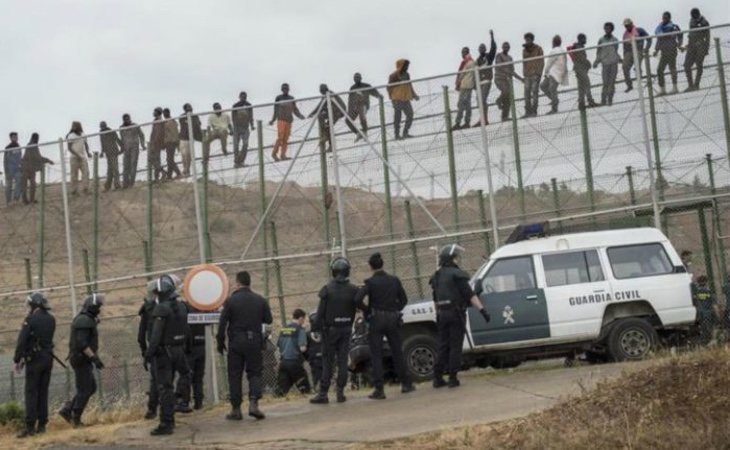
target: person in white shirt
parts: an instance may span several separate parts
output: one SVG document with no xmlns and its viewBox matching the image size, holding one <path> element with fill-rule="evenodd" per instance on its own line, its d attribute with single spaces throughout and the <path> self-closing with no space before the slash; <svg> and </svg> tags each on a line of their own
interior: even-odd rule
<svg viewBox="0 0 730 450">
<path fill-rule="evenodd" d="M 229 115 L 221 111 L 222 109 L 220 103 L 214 103 L 213 108 L 215 112 L 208 116 L 207 135 L 204 141 L 204 153 L 203 158 L 206 163 L 208 161 L 210 153 L 210 144 L 216 140 L 220 140 L 222 151 L 224 155 L 228 155 L 227 146 L 227 138 L 229 134 L 233 135 L 232 123 Z"/>
<path fill-rule="evenodd" d="M 89 177 L 88 160 L 91 156 L 88 144 L 84 135 L 81 123 L 77 121 L 73 121 L 70 131 L 66 136 L 68 149 L 70 156 L 71 184 L 72 195 L 78 195 L 78 176 L 80 171 L 82 177 L 83 191 L 85 194 L 89 194 Z"/>
<path fill-rule="evenodd" d="M 544 79 L 541 85 L 541 89 L 546 96 L 551 100 L 551 110 L 546 114 L 554 114 L 558 112 L 558 106 L 559 102 L 558 93 L 558 85 L 568 85 L 568 78 L 567 57 L 563 48 L 561 47 L 562 41 L 560 35 L 553 36 L 553 46 L 546 59 L 546 63 L 544 71 Z"/>
</svg>

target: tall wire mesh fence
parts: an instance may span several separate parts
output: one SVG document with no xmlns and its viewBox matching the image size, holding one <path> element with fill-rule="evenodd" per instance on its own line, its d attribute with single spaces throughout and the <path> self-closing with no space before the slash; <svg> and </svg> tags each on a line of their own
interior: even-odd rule
<svg viewBox="0 0 730 450">
<path fill-rule="evenodd" d="M 203 260 L 218 264 L 231 276 L 244 268 L 253 274 L 253 287 L 270 299 L 278 327 L 296 307 L 313 310 L 332 255 L 346 253 L 354 265 L 352 279 L 358 282 L 369 276 L 365 261 L 371 252 L 381 251 L 388 269 L 402 278 L 411 301 L 430 298 L 428 279 L 435 267 L 437 247 L 455 239 L 468 249 L 464 267 L 473 272 L 518 224 L 547 221 L 554 233 L 658 224 L 678 248 L 694 251 L 693 273 L 709 275 L 718 296 L 726 283 L 725 240 L 729 233 L 724 217 L 730 197 L 730 129 L 725 70 L 730 59 L 730 26 L 712 27 L 708 49 L 695 36 L 677 63 L 676 95 L 670 69 L 660 82 L 658 71 L 674 53 L 665 38 L 658 56 L 640 51 L 647 40 L 616 43 L 623 61 L 580 69 L 580 51 L 552 52 L 545 60 L 550 67 L 566 61 L 567 85 L 558 84 L 558 103 L 549 76 L 562 77 L 561 71 L 538 74 L 537 82 L 544 85 L 535 112 L 527 99 L 535 78 L 522 81 L 538 58 L 497 64 L 490 78 L 485 67 L 467 61 L 462 72 L 420 79 L 416 60 L 407 68 L 414 80 L 405 80 L 404 71 L 392 73 L 389 86 L 366 87 L 339 93 L 321 87 L 322 96 L 292 100 L 281 96 L 276 103 L 205 112 L 177 111 L 166 117 L 135 118 L 120 129 L 84 133 L 85 142 L 74 135 L 37 147 L 53 164 L 41 164 L 35 196 L 25 205 L 11 201 L 1 215 L 0 301 L 8 319 L 0 327 L 0 401 L 20 394 L 22 380 L 10 373 L 14 340 L 25 311 L 24 296 L 35 288 L 47 290 L 59 322 L 56 344 L 65 357 L 68 327 L 77 303 L 91 290 L 105 291 L 109 299 L 100 328 L 106 367 L 99 377 L 107 399 L 139 396 L 147 387 L 136 342 L 137 313 L 143 296 L 145 280 L 167 271 L 181 275 Z M 702 55 L 705 72 L 690 85 L 682 71 L 682 59 L 696 60 Z M 69 394 L 68 373 L 55 369 L 52 396 L 57 400 Z M 641 61 L 627 70 L 633 89 L 621 74 L 614 83 L 604 75 L 626 63 L 629 53 Z M 582 97 L 584 71 L 595 99 L 606 104 L 594 107 Z M 274 384 L 276 354 L 271 349 L 265 383 Z M 615 44 L 586 48 L 591 63 L 594 54 Z M 224 360 L 219 362 L 221 389 L 225 395 Z M 486 102 L 480 106 L 476 99 L 486 94 Z M 511 64 L 518 76 L 508 77 Z"/>
</svg>

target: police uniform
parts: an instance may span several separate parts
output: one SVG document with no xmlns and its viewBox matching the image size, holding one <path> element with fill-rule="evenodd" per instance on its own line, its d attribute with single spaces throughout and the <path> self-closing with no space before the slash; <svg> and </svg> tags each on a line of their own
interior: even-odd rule
<svg viewBox="0 0 730 450">
<path fill-rule="evenodd" d="M 190 384 L 186 383 L 183 379 L 178 379 L 176 395 L 180 403 L 178 410 L 189 412 L 189 405 L 191 398 L 191 385 L 195 409 L 202 409 L 204 394 L 203 383 L 205 372 L 206 359 L 205 336 L 205 324 L 193 324 L 189 326 L 189 341 L 186 355 L 188 366 L 191 372 Z M 187 308 L 188 313 L 197 312 L 190 304 L 184 303 Z"/>
<path fill-rule="evenodd" d="M 357 296 L 356 303 L 362 305 L 364 297 L 368 298 L 367 316 L 369 321 L 369 344 L 371 352 L 373 383 L 376 390 L 371 397 L 376 398 L 384 398 L 383 390 L 384 386 L 383 361 L 383 337 L 387 338 L 392 354 L 392 359 L 395 370 L 405 392 L 409 392 L 413 389 L 411 380 L 404 363 L 400 331 L 401 311 L 407 305 L 408 301 L 405 291 L 399 278 L 395 276 L 388 274 L 383 270 L 376 270 L 371 278 L 366 279 Z"/>
<path fill-rule="evenodd" d="M 258 409 L 258 400 L 261 396 L 261 380 L 263 365 L 263 349 L 264 343 L 263 330 L 263 324 L 271 324 L 273 320 L 270 308 L 266 299 L 254 292 L 248 287 L 242 287 L 232 293 L 226 301 L 221 314 L 217 336 L 218 349 L 221 353 L 225 348 L 226 335 L 228 339 L 228 379 L 230 391 L 230 401 L 232 409 L 229 419 L 240 420 L 240 406 L 242 402 L 242 376 L 245 369 L 249 387 L 249 415 L 258 419 L 264 418 Z"/>
<path fill-rule="evenodd" d="M 145 299 L 144 303 L 141 307 L 138 313 L 140 317 L 137 340 L 144 359 L 151 336 L 153 322 L 152 317 L 152 313 L 156 305 L 154 299 Z M 154 370 L 150 370 L 145 361 L 145 366 L 149 371 L 150 379 L 149 388 L 147 393 L 148 397 L 146 419 L 151 419 L 157 416 L 157 411 L 159 404 L 159 398 L 156 378 Z"/>
<path fill-rule="evenodd" d="M 311 386 L 309 382 L 308 377 L 303 365 L 304 357 L 301 351 L 301 347 L 306 347 L 307 343 L 307 337 L 306 332 L 297 322 L 293 322 L 281 329 L 277 342 L 279 350 L 280 358 L 279 371 L 278 369 L 277 395 L 282 396 L 287 394 L 293 385 L 297 387 L 302 393 L 307 393 L 311 392 Z"/>
<path fill-rule="evenodd" d="M 321 380 L 323 364 L 323 347 L 321 333 L 310 330 L 307 334 L 307 345 L 306 358 L 309 365 L 312 378 L 311 389 L 318 389 Z M 314 316 L 310 316 L 310 323 L 316 320 Z"/>
<path fill-rule="evenodd" d="M 174 375 L 178 372 L 181 383 L 189 383 L 190 374 L 185 355 L 185 346 L 188 338 L 187 309 L 178 299 L 173 287 L 171 292 L 169 287 L 161 286 L 161 290 L 158 294 L 159 302 L 155 307 L 152 313 L 153 323 L 152 333 L 147 352 L 147 358 L 152 361 L 152 367 L 157 381 L 160 404 L 160 425 L 150 434 L 154 435 L 171 434 L 174 427 L 175 398 L 173 386 Z M 161 277 L 160 285 L 164 282 Z"/>
<path fill-rule="evenodd" d="M 712 337 L 712 330 L 715 324 L 715 315 L 714 311 L 715 299 L 713 294 L 707 286 L 702 286 L 695 284 L 693 289 L 695 305 L 697 310 L 697 319 L 699 323 L 701 337 L 705 341 L 709 341 Z"/>
<path fill-rule="evenodd" d="M 335 278 L 322 288 L 319 293 L 320 300 L 317 312 L 317 322 L 316 331 L 321 331 L 323 342 L 323 368 L 319 394 L 312 399 L 312 403 L 328 403 L 327 394 L 330 386 L 336 359 L 337 369 L 337 396 L 338 402 L 345 402 L 344 390 L 346 386 L 348 377 L 348 354 L 353 322 L 356 311 L 356 297 L 358 290 L 345 276 Z"/>
<path fill-rule="evenodd" d="M 463 271 L 453 262 L 447 261 L 435 272 L 429 282 L 432 288 L 434 301 L 437 310 L 438 352 L 437 360 L 434 366 L 434 386 L 443 385 L 443 373 L 448 372 L 451 384 L 458 385 L 457 374 L 461 367 L 462 351 L 465 336 L 466 308 L 471 298 L 475 295 L 469 284 L 469 275 Z"/>
<path fill-rule="evenodd" d="M 25 320 L 18 337 L 14 358 L 16 364 L 23 362 L 25 366 L 25 428 L 18 437 L 23 437 L 37 433 L 44 433 L 48 419 L 48 391 L 53 363 L 53 341 L 56 323 L 54 317 L 48 310 L 47 304 L 35 304 L 35 296 L 43 296 L 39 293 L 34 293 L 29 297 L 28 301 L 32 308 Z"/>
</svg>

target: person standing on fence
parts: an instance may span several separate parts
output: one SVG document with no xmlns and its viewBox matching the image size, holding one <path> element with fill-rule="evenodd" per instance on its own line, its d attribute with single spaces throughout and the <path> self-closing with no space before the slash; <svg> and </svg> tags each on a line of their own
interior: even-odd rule
<svg viewBox="0 0 730 450">
<path fill-rule="evenodd" d="M 83 132 L 82 126 L 80 122 L 74 121 L 69 132 L 66 137 L 68 149 L 70 156 L 71 186 L 71 195 L 78 195 L 79 172 L 81 174 L 83 193 L 89 194 L 89 175 L 88 160 L 91 156 L 88 144 Z"/>
<path fill-rule="evenodd" d="M 319 91 L 322 96 L 321 100 L 308 117 L 312 118 L 318 115 L 319 133 L 319 141 L 321 146 L 327 145 L 325 152 L 331 152 L 331 142 L 329 114 L 329 105 L 325 96 L 329 93 L 333 104 L 332 116 L 334 124 L 344 116 L 345 105 L 339 96 L 334 95 L 328 88 L 327 84 L 320 84 Z"/>
<path fill-rule="evenodd" d="M 203 159 L 206 164 L 210 157 L 210 147 L 213 142 L 217 140 L 220 142 L 221 148 L 223 155 L 228 155 L 227 144 L 228 135 L 233 133 L 232 123 L 230 117 L 227 113 L 222 112 L 222 106 L 217 102 L 213 104 L 214 112 L 208 115 L 207 129 L 203 149 Z"/>
<path fill-rule="evenodd" d="M 147 292 L 142 305 L 138 313 L 140 317 L 140 322 L 138 327 L 137 340 L 140 349 L 143 362 L 143 368 L 149 372 L 150 378 L 149 388 L 147 394 L 148 398 L 147 405 L 147 411 L 144 417 L 147 420 L 156 418 L 159 405 L 159 395 L 155 372 L 149 365 L 146 356 L 147 351 L 152 332 L 152 323 L 153 325 L 152 313 L 157 303 L 156 302 L 157 297 L 155 293 L 158 281 L 154 280 L 147 283 Z"/>
<path fill-rule="evenodd" d="M 347 400 L 344 393 L 348 377 L 348 361 L 350 340 L 352 331 L 353 321 L 357 310 L 356 299 L 358 288 L 349 281 L 349 276 L 351 267 L 349 261 L 343 257 L 336 257 L 330 265 L 332 279 L 319 292 L 320 299 L 317 311 L 317 320 L 313 329 L 322 333 L 323 341 L 323 370 L 319 393 L 309 401 L 314 404 L 329 404 L 328 393 L 336 362 L 337 366 L 337 402 L 342 403 Z"/>
<path fill-rule="evenodd" d="M 631 70 L 634 64 L 634 56 L 633 52 L 632 39 L 636 39 L 636 43 L 638 56 L 638 61 L 636 61 L 637 73 L 639 73 L 643 57 L 648 54 L 652 43 L 648 33 L 645 29 L 635 26 L 631 18 L 626 18 L 623 22 L 625 29 L 622 39 L 623 41 L 623 55 L 622 66 L 624 78 L 627 87 L 625 92 L 630 92 L 633 88 Z"/>
<path fill-rule="evenodd" d="M 551 111 L 547 114 L 553 114 L 558 112 L 558 106 L 559 102 L 558 93 L 558 89 L 559 85 L 566 86 L 568 83 L 567 57 L 564 50 L 561 46 L 562 42 L 561 36 L 557 35 L 553 37 L 552 44 L 553 46 L 546 59 L 544 79 L 540 86 L 543 92 L 551 101 Z"/>
<path fill-rule="evenodd" d="M 203 408 L 204 390 L 203 382 L 205 374 L 206 357 L 205 338 L 205 325 L 200 323 L 189 324 L 189 343 L 186 347 L 186 355 L 188 366 L 191 369 L 190 384 L 180 376 L 178 379 L 176 393 L 177 401 L 176 412 L 189 413 L 193 411 L 190 406 L 191 398 L 191 387 L 192 389 L 192 397 L 194 401 L 194 409 L 199 410 Z M 200 312 L 188 303 L 184 302 L 188 314 Z"/>
<path fill-rule="evenodd" d="M 240 92 L 239 97 L 239 101 L 233 104 L 232 118 L 233 126 L 233 133 L 234 167 L 244 167 L 249 144 L 250 131 L 255 130 L 253 109 L 251 105 L 247 100 L 247 92 Z"/>
<path fill-rule="evenodd" d="M 323 345 L 321 333 L 312 329 L 317 319 L 317 313 L 312 311 L 309 315 L 310 326 L 307 335 L 307 351 L 305 356 L 309 365 L 312 378 L 312 390 L 318 390 L 319 388 L 322 374 L 323 362 Z"/>
<path fill-rule="evenodd" d="M 23 200 L 24 204 L 30 204 L 37 203 L 35 198 L 36 186 L 36 173 L 44 169 L 44 164 L 55 164 L 50 159 L 42 157 L 38 146 L 39 138 L 38 133 L 33 133 L 30 140 L 27 145 L 25 152 L 22 159 L 22 171 L 23 177 L 22 181 L 23 193 Z"/>
<path fill-rule="evenodd" d="M 164 177 L 169 180 L 180 178 L 181 173 L 175 161 L 175 154 L 179 146 L 180 140 L 180 135 L 177 122 L 171 118 L 171 113 L 169 108 L 163 108 L 163 117 L 165 118 L 164 127 L 164 145 L 166 153 L 166 160 L 167 170 Z"/>
<path fill-rule="evenodd" d="M 242 377 L 245 369 L 249 388 L 249 415 L 260 421 L 266 417 L 259 409 L 258 402 L 262 394 L 263 349 L 265 342 L 263 334 L 263 324 L 270 325 L 273 321 L 271 311 L 266 299 L 251 290 L 251 278 L 249 272 L 243 271 L 236 274 L 237 288 L 226 301 L 221 314 L 217 336 L 217 350 L 222 355 L 226 350 L 226 335 L 228 339 L 228 378 L 230 394 L 231 411 L 225 419 L 238 421 L 243 419 L 241 410 L 242 396 Z"/>
<path fill-rule="evenodd" d="M 120 128 L 120 135 L 122 144 L 123 162 L 123 176 L 122 185 L 124 189 L 134 186 L 136 179 L 139 153 L 140 149 L 146 150 L 145 139 L 145 135 L 139 126 L 132 122 L 129 114 L 122 115 L 123 122 Z"/>
<path fill-rule="evenodd" d="M 471 104 L 472 94 L 475 87 L 475 79 L 473 70 L 476 65 L 471 55 L 469 47 L 463 47 L 461 51 L 462 60 L 459 66 L 456 78 L 455 89 L 459 92 L 459 96 L 457 104 L 457 113 L 452 130 L 457 130 L 470 127 L 471 119 L 471 112 L 472 106 Z M 465 124 L 461 125 L 462 117 Z"/>
<path fill-rule="evenodd" d="M 406 59 L 400 59 L 396 61 L 396 70 L 389 75 L 387 90 L 394 109 L 394 131 L 396 140 L 404 139 L 412 137 L 409 133 L 413 120 L 414 111 L 411 104 L 411 100 L 419 101 L 419 97 L 413 88 L 408 70 L 410 65 L 410 61 Z M 403 113 L 406 116 L 403 128 L 403 134 L 400 133 L 401 127 L 401 119 Z"/>
<path fill-rule="evenodd" d="M 545 62 L 542 56 L 544 55 L 542 47 L 534 43 L 535 37 L 533 33 L 529 32 L 524 35 L 523 54 L 523 70 L 524 84 L 525 106 L 525 118 L 537 116 L 540 80 L 542 76 Z"/>
<path fill-rule="evenodd" d="M 407 370 L 403 354 L 402 341 L 400 329 L 403 309 L 409 302 L 399 277 L 386 273 L 383 269 L 384 262 L 380 253 L 375 253 L 367 260 L 372 272 L 372 277 L 365 280 L 364 284 L 359 290 L 355 301 L 366 313 L 369 323 L 369 344 L 371 355 L 374 390 L 368 398 L 379 400 L 386 398 L 384 391 L 383 352 L 383 343 L 386 338 L 391 351 L 393 365 L 396 373 L 401 383 L 401 392 L 405 394 L 415 391 L 410 375 Z M 368 302 L 367 308 L 363 302 L 367 296 Z"/>
<path fill-rule="evenodd" d="M 160 405 L 160 421 L 158 427 L 152 430 L 150 434 L 154 436 L 172 434 L 175 426 L 175 397 L 173 381 L 176 372 L 183 383 L 189 383 L 190 371 L 186 361 L 184 348 L 187 344 L 188 332 L 187 309 L 179 300 L 174 279 L 169 275 L 163 275 L 157 281 L 157 285 L 154 293 L 157 297 L 157 303 L 152 313 L 153 322 L 151 335 L 145 358 L 150 362 L 154 371 L 158 386 Z"/>
<path fill-rule="evenodd" d="M 12 132 L 9 134 L 10 142 L 5 148 L 3 156 L 3 161 L 5 177 L 5 191 L 6 205 L 10 206 L 12 201 L 16 202 L 20 200 L 23 192 L 22 181 L 22 169 L 21 171 L 23 153 L 18 142 L 18 132 Z"/>
<path fill-rule="evenodd" d="M 704 58 L 708 55 L 710 46 L 710 30 L 691 31 L 693 29 L 709 27 L 710 25 L 698 8 L 691 9 L 691 18 L 689 24 L 690 31 L 688 36 L 687 54 L 685 59 L 684 68 L 688 84 L 686 91 L 698 90 L 704 67 Z M 697 70 L 696 75 L 693 80 L 693 66 L 696 66 Z"/>
<path fill-rule="evenodd" d="M 509 41 L 502 44 L 502 51 L 495 57 L 495 86 L 499 89 L 500 94 L 496 102 L 501 111 L 501 121 L 508 121 L 511 108 L 513 97 L 512 79 L 516 78 L 523 81 L 525 80 L 514 72 L 513 58 L 509 55 L 510 47 Z"/>
<path fill-rule="evenodd" d="M 303 394 L 307 394 L 311 392 L 311 386 L 309 382 L 308 377 L 303 365 L 304 359 L 304 355 L 307 350 L 307 334 L 304 328 L 306 320 L 306 313 L 300 309 L 296 309 L 293 313 L 293 320 L 285 327 L 281 329 L 277 342 L 280 358 L 277 381 L 276 396 L 286 396 L 293 385 Z"/>
<path fill-rule="evenodd" d="M 271 156 L 276 161 L 291 159 L 287 157 L 288 143 L 291 132 L 292 124 L 294 115 L 303 121 L 304 117 L 299 110 L 293 97 L 289 95 L 290 89 L 288 83 L 282 83 L 281 88 L 282 94 L 278 95 L 275 99 L 272 118 L 269 123 L 270 127 L 275 121 L 277 125 L 277 138 L 273 147 Z"/>
<path fill-rule="evenodd" d="M 440 388 L 447 385 L 443 378 L 445 370 L 449 375 L 448 387 L 453 388 L 460 386 L 460 382 L 457 376 L 462 364 L 461 358 L 466 329 L 466 309 L 470 304 L 477 309 L 488 324 L 490 317 L 469 284 L 469 275 L 457 266 L 464 249 L 455 243 L 442 247 L 439 253 L 439 267 L 429 281 L 433 294 L 433 298 L 437 312 L 438 344 L 438 354 L 434 369 L 433 388 Z"/>
<path fill-rule="evenodd" d="M 99 135 L 101 147 L 100 158 L 106 157 L 107 161 L 107 174 L 104 188 L 105 192 L 110 190 L 113 184 L 114 189 L 120 189 L 120 176 L 118 166 L 118 157 L 122 143 L 116 131 L 109 128 L 106 122 L 102 121 L 100 124 L 100 135 Z"/>
<path fill-rule="evenodd" d="M 591 64 L 587 57 L 585 49 L 587 38 L 585 34 L 581 33 L 577 37 L 577 41 L 567 48 L 567 49 L 572 60 L 577 82 L 578 94 L 578 105 L 579 109 L 584 109 L 587 107 L 595 107 L 597 105 L 592 96 L 589 72 L 591 68 Z"/>
<path fill-rule="evenodd" d="M 202 142 L 203 138 L 202 126 L 199 116 L 195 115 L 192 115 L 193 109 L 189 103 L 186 103 L 183 107 L 183 115 L 179 118 L 180 126 L 180 150 L 183 168 L 182 169 L 183 176 L 187 177 L 190 176 L 192 160 L 192 150 L 191 146 L 193 141 Z M 192 140 L 190 139 L 187 118 L 187 113 L 190 113 L 192 118 L 192 129 L 193 135 Z"/>
<path fill-rule="evenodd" d="M 30 311 L 24 321 L 17 340 L 14 358 L 16 373 L 25 368 L 25 416 L 24 427 L 16 437 L 23 438 L 36 434 L 41 434 L 45 432 L 48 421 L 48 405 L 49 387 L 53 363 L 53 342 L 56 324 L 55 317 L 48 311 L 51 309 L 44 294 L 40 292 L 34 292 L 27 297 L 26 301 Z"/>
<path fill-rule="evenodd" d="M 350 87 L 350 91 L 348 97 L 348 120 L 346 122 L 349 129 L 356 135 L 355 142 L 358 142 L 362 137 L 355 125 L 355 121 L 359 116 L 362 134 L 367 136 L 368 127 L 367 120 L 367 113 L 370 108 L 370 96 L 380 99 L 384 97 L 374 88 L 370 84 L 362 82 L 362 77 L 360 73 L 355 73 L 353 77 L 354 84 Z"/>
<path fill-rule="evenodd" d="M 611 107 L 615 91 L 615 85 L 618 69 L 618 64 L 622 62 L 618 52 L 619 43 L 617 38 L 613 34 L 615 27 L 611 21 L 604 24 L 604 35 L 598 41 L 598 48 L 596 54 L 596 60 L 594 61 L 593 68 L 597 68 L 600 64 L 602 67 L 602 80 L 601 105 L 607 105 Z"/>
<path fill-rule="evenodd" d="M 165 172 L 161 164 L 161 153 L 165 147 L 165 123 L 162 117 L 163 109 L 159 107 L 154 109 L 153 114 L 154 119 L 150 136 L 149 150 L 148 155 L 148 171 L 151 170 L 151 178 L 156 182 L 165 176 Z"/>
<path fill-rule="evenodd" d="M 104 298 L 102 294 L 93 293 L 86 298 L 80 313 L 72 320 L 69 342 L 69 354 L 68 359 L 74 372 L 76 393 L 72 400 L 65 403 L 59 413 L 61 417 L 76 428 L 83 426 L 81 418 L 90 398 L 97 390 L 93 369 L 101 370 L 105 367 L 98 355 L 99 346 L 98 333 L 99 314 L 104 303 Z"/>
<path fill-rule="evenodd" d="M 490 30 L 490 48 L 488 53 L 485 43 L 480 44 L 479 49 L 479 55 L 476 61 L 476 63 L 479 68 L 479 82 L 481 85 L 481 99 L 476 100 L 482 102 L 485 116 L 484 121 L 485 126 L 489 124 L 488 117 L 488 96 L 491 88 L 493 77 L 493 69 L 492 65 L 495 59 L 497 51 L 497 47 L 494 38 L 493 30 Z M 474 127 L 481 126 L 481 122 L 475 122 Z"/>
<path fill-rule="evenodd" d="M 657 68 L 657 79 L 660 90 L 659 95 L 666 95 L 665 80 L 664 73 L 668 66 L 670 71 L 673 88 L 671 93 L 675 95 L 678 91 L 677 86 L 677 71 L 676 62 L 679 50 L 683 50 L 683 34 L 679 33 L 680 29 L 678 25 L 674 24 L 671 20 L 671 13 L 667 11 L 663 13 L 662 20 L 655 30 L 657 36 L 657 40 L 654 53 L 655 58 L 661 51 L 661 56 Z"/>
</svg>

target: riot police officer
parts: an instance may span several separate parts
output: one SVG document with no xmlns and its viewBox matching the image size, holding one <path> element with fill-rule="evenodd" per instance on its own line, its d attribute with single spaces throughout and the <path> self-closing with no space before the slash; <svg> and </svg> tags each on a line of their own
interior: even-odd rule
<svg viewBox="0 0 730 450">
<path fill-rule="evenodd" d="M 155 292 L 157 299 L 157 304 L 152 313 L 153 322 L 151 336 L 145 358 L 152 363 L 152 370 L 157 381 L 160 404 L 160 422 L 157 428 L 151 431 L 150 435 L 168 435 L 173 433 L 174 425 L 175 401 L 173 381 L 176 371 L 183 382 L 189 382 L 189 370 L 185 356 L 185 347 L 188 338 L 187 309 L 178 299 L 175 281 L 170 275 L 163 275 L 157 281 Z"/>
<path fill-rule="evenodd" d="M 430 279 L 430 283 L 433 293 L 433 298 L 437 312 L 438 354 L 434 370 L 433 388 L 439 388 L 447 385 L 443 378 L 445 369 L 449 376 L 448 386 L 452 388 L 460 385 L 457 375 L 461 365 L 462 348 L 466 330 L 466 309 L 469 303 L 478 310 L 487 323 L 491 319 L 469 284 L 469 275 L 458 267 L 459 258 L 465 249 L 456 244 L 450 244 L 441 249 L 439 255 L 439 268 Z"/>
<path fill-rule="evenodd" d="M 147 283 L 147 292 L 142 305 L 138 313 L 140 317 L 137 339 L 143 360 L 143 366 L 150 376 L 150 380 L 148 394 L 147 411 L 144 418 L 148 420 L 153 419 L 157 416 L 157 412 L 159 404 L 159 398 L 156 379 L 154 370 L 150 370 L 146 357 L 147 350 L 149 341 L 151 337 L 153 320 L 152 319 L 152 313 L 156 305 L 156 292 L 157 281 L 154 280 Z"/>
<path fill-rule="evenodd" d="M 48 419 L 48 391 L 53 363 L 53 341 L 56 325 L 54 316 L 49 312 L 50 308 L 47 299 L 43 293 L 35 292 L 26 298 L 30 311 L 24 322 L 18 337 L 14 358 L 17 372 L 25 365 L 25 423 L 17 438 L 23 438 L 38 433 L 44 433 Z"/>
<path fill-rule="evenodd" d="M 265 343 L 263 333 L 263 324 L 271 324 L 273 320 L 270 308 L 265 298 L 252 291 L 250 273 L 243 271 L 236 274 L 237 288 L 226 301 L 221 314 L 217 336 L 217 351 L 222 354 L 226 351 L 226 335 L 228 339 L 228 377 L 230 393 L 231 412 L 226 416 L 226 420 L 243 420 L 240 407 L 242 402 L 242 376 L 245 369 L 249 386 L 249 416 L 253 417 L 258 420 L 264 419 L 265 415 L 259 410 L 258 401 L 261 396 L 261 379 L 263 367 L 263 348 Z"/>
<path fill-rule="evenodd" d="M 205 324 L 196 323 L 189 326 L 189 342 L 186 355 L 188 366 L 191 372 L 190 383 L 185 382 L 182 378 L 178 379 L 176 394 L 178 401 L 176 408 L 176 412 L 188 413 L 192 411 L 190 407 L 191 393 L 191 385 L 192 387 L 192 396 L 194 400 L 194 410 L 200 410 L 203 406 L 203 400 L 204 394 L 203 383 L 205 372 L 206 359 L 205 336 Z M 188 313 L 200 312 L 188 303 L 184 302 L 184 304 L 187 309 Z"/>
<path fill-rule="evenodd" d="M 369 323 L 369 343 L 371 355 L 374 391 L 368 398 L 375 399 L 385 399 L 383 365 L 383 337 L 387 338 L 392 354 L 392 360 L 397 375 L 402 384 L 401 393 L 409 393 L 415 390 L 409 375 L 405 367 L 400 331 L 401 311 L 407 305 L 408 301 L 405 291 L 399 278 L 383 271 L 384 262 L 380 253 L 375 253 L 369 258 L 368 263 L 373 272 L 372 277 L 365 280 L 364 285 L 359 289 L 356 299 L 357 304 L 362 305 L 364 297 L 368 297 L 368 304 L 365 310 Z"/>
<path fill-rule="evenodd" d="M 98 331 L 99 315 L 104 302 L 103 294 L 93 293 L 86 298 L 81 311 L 72 321 L 69 342 L 69 361 L 74 371 L 76 394 L 70 402 L 66 402 L 59 414 L 65 420 L 70 423 L 76 428 L 82 426 L 81 417 L 90 398 L 96 391 L 97 387 L 93 372 L 95 366 L 99 371 L 105 367 L 98 355 Z"/>
<path fill-rule="evenodd" d="M 313 390 L 318 390 L 321 381 L 323 362 L 323 346 L 321 333 L 312 329 L 313 325 L 312 324 L 316 322 L 317 318 L 316 312 L 311 312 L 309 316 L 310 328 L 307 334 L 307 350 L 305 354 L 305 357 L 309 365 L 312 378 L 312 382 L 311 385 Z"/>
<path fill-rule="evenodd" d="M 341 403 L 347 400 L 344 394 L 344 389 L 347 383 L 348 375 L 348 355 L 353 323 L 357 308 L 356 299 L 358 288 L 349 282 L 349 276 L 351 267 L 349 261 L 343 257 L 338 257 L 333 260 L 330 266 L 332 278 L 319 292 L 320 301 L 317 311 L 317 319 L 313 329 L 322 333 L 323 343 L 323 370 L 319 393 L 309 401 L 314 404 L 329 404 L 328 393 L 334 369 L 335 359 L 337 364 L 337 402 Z"/>
</svg>

